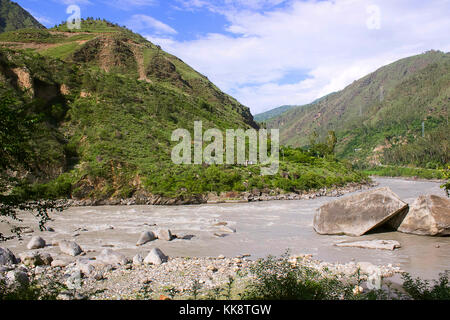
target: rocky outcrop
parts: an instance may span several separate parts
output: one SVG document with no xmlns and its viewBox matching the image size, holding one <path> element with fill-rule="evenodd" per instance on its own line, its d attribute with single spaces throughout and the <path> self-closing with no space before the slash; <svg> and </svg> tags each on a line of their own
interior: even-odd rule
<svg viewBox="0 0 450 320">
<path fill-rule="evenodd" d="M 423 195 L 416 199 L 411 206 L 408 213 L 400 225 L 398 231 L 411 234 L 435 236 L 445 236 L 450 235 L 450 200 L 445 198 L 434 195 Z"/>
<path fill-rule="evenodd" d="M 401 220 L 397 217 L 407 214 L 408 204 L 404 202 L 394 193 L 389 188 L 385 187 L 357 194 L 330 202 L 320 207 L 315 214 L 313 225 L 316 232 L 322 234 L 360 236 L 374 229 L 383 225 L 389 225 L 395 230 Z"/>
</svg>

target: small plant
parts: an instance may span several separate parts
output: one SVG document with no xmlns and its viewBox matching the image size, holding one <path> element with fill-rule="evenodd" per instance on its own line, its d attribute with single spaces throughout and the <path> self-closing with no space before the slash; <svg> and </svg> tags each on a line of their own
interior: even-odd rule
<svg viewBox="0 0 450 320">
<path fill-rule="evenodd" d="M 192 295 L 193 300 L 198 300 L 199 293 L 202 286 L 200 283 L 198 279 L 194 279 L 191 287 L 190 291 Z"/>
<path fill-rule="evenodd" d="M 231 300 L 232 296 L 232 290 L 235 280 L 232 276 L 229 276 L 226 284 L 225 293 L 224 297 L 228 300 Z"/>
</svg>

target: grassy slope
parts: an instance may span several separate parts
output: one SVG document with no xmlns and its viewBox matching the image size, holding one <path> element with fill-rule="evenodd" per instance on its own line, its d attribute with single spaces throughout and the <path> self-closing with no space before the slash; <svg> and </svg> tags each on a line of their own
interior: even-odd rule
<svg viewBox="0 0 450 320">
<path fill-rule="evenodd" d="M 0 0 L 0 32 L 9 31 L 25 28 L 34 28 L 43 29 L 44 27 L 30 14 L 22 8 L 16 3 L 8 0 Z"/>
<path fill-rule="evenodd" d="M 447 123 L 448 112 L 450 55 L 440 52 L 432 51 L 424 54 L 404 59 L 384 67 L 354 83 L 342 91 L 331 95 L 316 104 L 290 110 L 280 117 L 269 122 L 268 127 L 280 127 L 283 143 L 300 146 L 308 144 L 308 136 L 315 131 L 323 138 L 329 130 L 335 130 L 339 140 L 337 150 L 339 155 L 353 160 L 362 159 L 367 162 L 383 162 L 406 165 L 411 163 L 424 166 L 423 160 L 444 164 L 448 161 L 448 145 L 449 127 Z M 373 150 L 378 146 L 392 145 L 392 150 L 382 151 L 374 158 Z M 426 138 L 421 140 L 421 120 L 426 120 Z"/>
<path fill-rule="evenodd" d="M 204 128 L 248 128 L 256 126 L 248 109 L 221 91 L 200 74 L 175 57 L 166 53 L 140 36 L 105 21 L 82 21 L 83 29 L 68 33 L 63 25 L 48 31 L 24 31 L 0 35 L 0 42 L 13 40 L 20 46 L 34 44 L 21 51 L 5 49 L 0 51 L 0 64 L 3 77 L 1 93 L 12 90 L 23 103 L 31 102 L 30 111 L 41 116 L 45 120 L 32 142 L 38 152 L 35 171 L 32 176 L 40 183 L 28 191 L 47 196 L 71 196 L 77 198 L 118 198 L 129 197 L 137 192 L 174 196 L 198 194 L 213 191 L 241 191 L 266 188 L 290 191 L 344 184 L 351 181 L 362 181 L 365 177 L 334 159 L 319 159 L 311 157 L 299 150 L 287 150 L 279 175 L 272 177 L 259 176 L 259 166 L 175 166 L 170 160 L 171 149 L 175 144 L 170 141 L 171 131 L 180 128 L 192 130 L 194 121 L 202 119 Z M 33 80 L 34 98 L 19 88 L 17 80 L 11 72 L 16 67 L 27 71 Z"/>
</svg>

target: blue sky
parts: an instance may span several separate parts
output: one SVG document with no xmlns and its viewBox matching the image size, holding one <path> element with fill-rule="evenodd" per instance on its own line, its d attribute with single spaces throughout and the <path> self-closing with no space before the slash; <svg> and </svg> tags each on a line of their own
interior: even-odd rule
<svg viewBox="0 0 450 320">
<path fill-rule="evenodd" d="M 48 28 L 67 19 L 66 9 L 71 3 L 80 6 L 82 17 L 101 17 L 128 27 L 177 56 L 205 75 L 223 90 L 236 98 L 251 109 L 254 114 L 286 104 L 305 104 L 331 92 L 343 89 L 347 85 L 382 66 L 404 57 L 422 53 L 431 49 L 450 51 L 450 0 L 217 0 L 15 0 Z"/>
</svg>

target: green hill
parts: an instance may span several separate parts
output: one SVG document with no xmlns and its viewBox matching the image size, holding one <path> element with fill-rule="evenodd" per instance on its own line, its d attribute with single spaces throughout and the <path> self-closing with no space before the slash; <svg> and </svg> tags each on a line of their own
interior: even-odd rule
<svg viewBox="0 0 450 320">
<path fill-rule="evenodd" d="M 450 54 L 437 51 L 430 51 L 423 54 L 403 59 L 382 68 L 353 83 L 340 92 L 334 93 L 314 104 L 295 108 L 268 122 L 267 126 L 281 128 L 281 138 L 283 143 L 295 146 L 305 146 L 309 144 L 311 136 L 316 133 L 319 140 L 324 140 L 329 131 L 335 131 L 338 139 L 337 150 L 339 156 L 367 165 L 389 164 L 440 167 L 449 162 L 449 141 L 450 131 L 448 123 L 450 92 Z M 425 126 L 425 136 L 422 138 L 422 120 Z"/>
<path fill-rule="evenodd" d="M 29 146 L 33 153 L 30 168 L 18 168 L 19 176 L 32 183 L 32 188 L 25 184 L 15 191 L 38 197 L 70 197 L 78 199 L 118 199 L 136 196 L 148 197 L 155 195 L 188 199 L 213 191 L 249 191 L 259 189 L 290 191 L 343 185 L 349 182 L 365 180 L 365 176 L 332 158 L 328 159 L 314 157 L 300 150 L 286 149 L 277 176 L 260 176 L 260 165 L 245 166 L 233 165 L 174 165 L 171 160 L 171 150 L 176 143 L 171 141 L 172 130 L 183 128 L 193 131 L 194 121 L 203 121 L 203 128 L 235 129 L 257 128 L 249 109 L 220 90 L 205 77 L 176 57 L 165 52 L 139 35 L 104 20 L 82 20 L 82 30 L 69 31 L 64 24 L 49 30 L 25 29 L 0 34 L 0 90 L 3 112 L 15 112 L 17 106 L 35 121 L 34 127 L 27 132 Z"/>
<path fill-rule="evenodd" d="M 254 117 L 255 121 L 260 122 L 258 123 L 264 122 L 279 116 L 285 112 L 295 107 L 295 106 L 290 105 L 286 105 L 284 106 L 278 107 L 262 113 L 254 115 Z"/>
<path fill-rule="evenodd" d="M 9 0 L 0 0 L 0 32 L 11 31 L 24 28 L 33 28 L 44 29 L 44 26 L 41 24 L 30 14 L 16 3 Z"/>
</svg>

